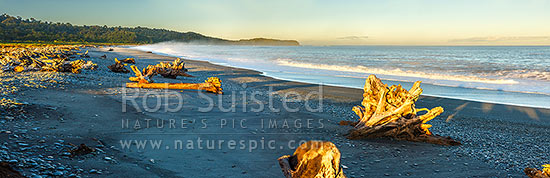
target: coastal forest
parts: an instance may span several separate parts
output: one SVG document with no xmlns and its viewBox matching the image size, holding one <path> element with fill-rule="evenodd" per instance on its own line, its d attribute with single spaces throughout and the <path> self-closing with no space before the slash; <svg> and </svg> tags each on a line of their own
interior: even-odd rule
<svg viewBox="0 0 550 178">
<path fill-rule="evenodd" d="M 85 25 L 81 26 L 57 22 L 56 23 L 38 20 L 33 18 L 25 19 L 4 14 L 0 15 L 0 42 L 8 43 L 12 42 L 19 43 L 104 43 L 131 44 L 145 44 L 162 42 L 166 41 L 193 42 L 206 44 L 251 45 L 300 45 L 296 40 L 281 40 L 260 38 L 241 40 L 229 40 L 207 36 L 193 32 L 179 32 L 170 30 L 153 28 L 139 27 L 116 27 L 100 26 L 96 25 L 90 26 Z"/>
</svg>

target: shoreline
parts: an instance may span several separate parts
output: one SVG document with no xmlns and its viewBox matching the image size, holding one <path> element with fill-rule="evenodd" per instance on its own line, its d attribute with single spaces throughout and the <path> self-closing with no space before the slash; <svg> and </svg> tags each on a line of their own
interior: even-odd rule
<svg viewBox="0 0 550 178">
<path fill-rule="evenodd" d="M 424 90 L 432 92 L 425 92 L 421 95 L 427 96 L 454 99 L 486 103 L 507 105 L 523 107 L 527 107 L 541 109 L 550 109 L 550 105 L 546 104 L 545 99 L 550 99 L 550 93 L 545 93 L 530 91 L 519 91 L 503 89 L 497 89 L 481 87 L 474 87 L 450 85 L 446 84 L 427 83 L 423 82 L 423 88 L 427 88 Z M 313 77 L 305 78 L 301 77 L 302 74 L 291 72 L 271 71 L 266 69 L 264 70 L 248 67 L 244 67 L 237 65 L 233 65 L 227 62 L 214 62 L 207 58 L 191 59 L 184 56 L 159 52 L 154 52 L 154 54 L 167 56 L 184 58 L 188 60 L 211 62 L 211 64 L 250 70 L 261 72 L 265 76 L 281 80 L 313 84 L 349 88 L 362 89 L 362 84 L 367 76 L 361 77 L 322 75 L 316 75 Z M 388 79 L 384 78 L 384 75 L 380 74 L 381 76 L 377 75 L 384 82 L 390 84 L 401 84 L 405 86 L 410 86 L 415 81 L 408 81 L 396 79 Z M 147 47 L 143 49 L 128 47 L 133 50 L 147 51 Z M 325 83 L 322 81 L 330 81 L 344 80 L 347 82 L 333 82 Z M 453 94 L 460 92 L 465 92 L 465 94 L 461 96 Z M 353 83 L 362 83 L 351 86 L 350 80 L 353 79 Z M 513 96 L 508 98 L 504 96 Z"/>
<path fill-rule="evenodd" d="M 421 94 L 421 96 L 447 99 L 460 100 L 466 102 L 474 102 L 491 104 L 504 105 L 518 107 L 523 107 L 537 109 L 550 109 L 550 105 L 549 107 L 530 105 L 522 104 L 507 103 L 503 102 L 495 102 L 483 100 L 468 99 L 466 98 L 454 97 L 438 95 L 425 94 Z M 312 84 L 321 85 L 318 83 L 310 83 L 303 81 L 296 80 L 267 75 L 263 71 L 261 75 L 279 80 L 283 80 L 288 81 L 305 83 Z M 530 92 L 508 91 L 503 91 L 505 92 L 525 94 L 529 94 L 540 95 L 550 96 L 550 94 L 544 93 Z M 364 90 L 361 88 L 342 85 L 330 84 L 320 84 L 322 85 L 335 87 L 348 88 L 353 89 Z M 435 85 L 437 86 L 449 87 L 469 89 L 478 89 L 478 88 L 459 87 L 442 85 Z M 396 82 L 402 82 L 413 83 L 413 82 L 393 80 L 390 80 Z M 500 90 L 486 89 L 479 89 L 481 90 L 499 91 Z M 214 65 L 220 65 L 224 66 L 226 65 L 218 64 Z M 382 81 L 387 81 L 386 79 L 382 79 Z M 255 71 L 257 70 L 251 69 L 246 70 L 251 70 Z M 232 67 L 234 66 L 225 66 L 227 67 Z M 194 60 L 192 59 L 186 59 L 189 60 Z M 238 66 L 234 68 L 239 68 Z M 429 84 L 434 85 L 436 84 Z M 243 68 L 241 69 L 247 69 Z"/>
<path fill-rule="evenodd" d="M 239 69 L 244 70 L 248 70 L 256 72 L 265 77 L 271 78 L 277 80 L 307 84 L 320 85 L 340 88 L 344 88 L 352 90 L 360 90 L 360 93 L 362 93 L 363 88 L 356 88 L 348 86 L 327 84 L 310 83 L 298 80 L 289 79 L 285 78 L 281 78 L 274 76 L 269 75 L 264 72 L 249 68 L 245 68 L 228 65 L 213 63 L 209 61 L 202 60 L 190 59 L 173 55 L 162 53 L 152 52 L 152 54 L 169 57 L 179 58 L 184 59 L 190 61 L 195 61 L 206 62 L 212 65 L 216 65 L 224 67 Z M 459 100 L 456 102 L 472 102 L 480 104 L 488 104 L 501 106 L 506 107 L 518 108 L 526 109 L 531 108 L 536 110 L 540 110 L 541 113 L 550 113 L 550 107 L 527 105 L 520 104 L 506 103 L 495 102 L 480 100 L 471 99 L 466 99 L 458 97 L 450 97 L 435 95 L 421 94 L 422 97 L 431 98 L 437 98 L 453 100 Z M 550 95 L 550 94 L 536 93 L 525 92 L 511 91 L 505 91 L 505 92 L 525 94 L 546 95 Z M 142 52 L 147 52 L 139 49 L 133 49 L 129 46 L 125 46 L 125 48 Z M 430 85 L 442 86 L 447 87 L 452 87 L 452 86 L 429 84 Z M 455 87 L 457 88 L 474 89 L 478 88 L 459 87 Z M 390 80 L 396 82 L 406 82 L 404 81 Z M 550 114 L 545 116 L 550 117 Z M 490 90 L 493 91 L 499 91 L 497 90 Z M 487 88 L 482 90 L 488 90 Z M 412 82 L 407 82 L 408 83 L 414 83 Z M 383 79 L 382 81 L 387 81 Z"/>
</svg>

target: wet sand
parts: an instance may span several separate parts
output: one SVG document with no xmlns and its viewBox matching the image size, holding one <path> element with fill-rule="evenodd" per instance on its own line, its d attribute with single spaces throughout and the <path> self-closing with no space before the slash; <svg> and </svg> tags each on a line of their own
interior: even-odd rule
<svg viewBox="0 0 550 178">
<path fill-rule="evenodd" d="M 29 89 L 22 90 L 17 99 L 31 104 L 26 108 L 34 117 L 3 122 L 1 129 L 11 130 L 11 134 L 1 133 L 0 138 L 9 143 L 25 142 L 34 145 L 48 145 L 44 148 L 34 147 L 28 150 L 20 150 L 16 143 L 10 146 L 10 154 L 21 153 L 24 157 L 53 156 L 50 164 L 83 170 L 76 174 L 81 176 L 132 177 L 283 177 L 276 159 L 283 155 L 292 154 L 299 140 L 324 140 L 334 142 L 342 153 L 342 164 L 349 168 L 343 170 L 348 177 L 403 177 L 523 177 L 522 169 L 527 166 L 538 167 L 550 160 L 550 110 L 466 101 L 433 97 L 423 97 L 416 103 L 419 108 L 441 106 L 445 108 L 444 114 L 431 121 L 433 133 L 454 138 L 462 142 L 462 146 L 451 147 L 386 139 L 362 140 L 348 140 L 343 136 L 351 128 L 337 125 L 339 121 L 358 119 L 350 108 L 361 103 L 362 90 L 340 87 L 322 86 L 322 108 L 320 112 L 310 112 L 307 107 L 316 108 L 320 105 L 318 98 L 282 100 L 282 96 L 289 93 L 297 93 L 304 96 L 311 92 L 319 92 L 319 85 L 273 79 L 255 71 L 221 66 L 201 61 L 186 60 L 186 66 L 195 78 L 164 79 L 159 76 L 154 78 L 156 82 L 188 82 L 199 83 L 212 76 L 218 77 L 223 81 L 224 95 L 175 90 L 183 99 L 183 104 L 179 104 L 176 96 L 161 90 L 145 89 L 124 89 L 123 85 L 132 74 L 118 74 L 108 71 L 106 65 L 113 64 L 112 58 L 134 57 L 139 68 L 162 61 L 170 61 L 176 58 L 117 47 L 111 52 L 104 48 L 89 48 L 91 59 L 99 65 L 99 70 L 71 75 L 64 88 Z M 75 144 L 100 145 L 104 153 L 85 157 L 69 158 L 58 155 L 64 147 L 51 147 L 60 140 Z M 161 146 L 152 149 L 148 142 L 144 149 L 137 148 L 138 144 L 133 144 L 128 148 L 123 148 L 121 142 L 162 140 Z M 154 108 L 158 98 L 163 102 L 158 111 L 148 112 L 144 108 Z M 200 110 L 209 107 L 209 99 L 215 102 L 214 107 L 206 113 Z M 262 139 L 268 147 L 267 142 L 272 141 L 275 148 L 261 148 Z M 233 139 L 238 143 L 235 149 L 229 148 L 226 143 Z M 206 146 L 208 141 L 214 141 L 216 145 L 212 150 Z M 281 111 L 275 112 L 268 108 L 269 102 Z M 159 97 L 145 96 L 146 92 L 156 92 Z M 189 140 L 195 142 L 193 149 L 186 148 Z M 203 141 L 203 149 L 196 145 L 198 137 Z M 30 176 L 32 168 L 22 168 L 23 172 Z M 164 128 L 156 128 L 157 121 L 165 123 Z M 277 121 L 277 128 L 269 127 L 269 122 Z M 136 119 L 140 121 L 140 129 L 134 129 Z M 272 90 L 275 94 L 271 103 L 268 95 Z M 175 113 L 164 108 L 174 108 L 181 106 Z M 176 141 L 182 141 L 184 146 L 180 150 Z M 285 104 L 296 111 L 283 110 Z M 254 112 L 261 104 L 265 108 L 259 112 Z M 239 140 L 244 140 L 244 148 L 240 148 Z M 36 175 L 46 171 L 37 168 Z M 99 59 L 102 54 L 107 54 L 107 59 Z M 26 135 L 14 139 L 13 134 Z M 254 93 L 257 100 L 242 95 L 250 96 Z M 256 141 L 257 145 L 253 148 L 250 141 Z M 101 174 L 94 173 L 91 169 L 100 170 Z M 235 111 L 225 111 L 233 106 Z M 168 128 L 173 121 L 175 128 Z M 150 128 L 144 125 L 150 120 Z M 65 176 L 75 171 L 66 171 Z M 122 97 L 124 92 L 130 99 Z M 218 147 L 220 139 L 225 141 Z M 126 120 L 129 127 L 123 126 Z M 284 126 L 285 120 L 290 126 Z M 180 127 L 185 122 L 186 128 Z M 138 107 L 134 107 L 133 100 Z"/>
</svg>

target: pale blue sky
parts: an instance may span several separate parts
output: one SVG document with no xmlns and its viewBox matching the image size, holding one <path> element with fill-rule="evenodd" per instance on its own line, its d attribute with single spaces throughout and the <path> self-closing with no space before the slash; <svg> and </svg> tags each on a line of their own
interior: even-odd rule
<svg viewBox="0 0 550 178">
<path fill-rule="evenodd" d="M 68 0 L 0 0 L 0 13 L 57 22 L 68 22 L 81 25 L 140 26 L 169 29 L 183 32 L 194 31 L 207 35 L 230 39 L 261 37 L 298 40 L 304 44 L 324 45 L 329 44 L 448 45 L 472 45 L 483 44 L 506 45 L 550 45 L 550 0 L 430 0 L 350 1 L 309 0 L 297 1 L 284 0 L 272 1 L 237 0 L 233 1 L 211 0 L 182 1 L 156 0 L 96 0 L 90 1 Z"/>
</svg>

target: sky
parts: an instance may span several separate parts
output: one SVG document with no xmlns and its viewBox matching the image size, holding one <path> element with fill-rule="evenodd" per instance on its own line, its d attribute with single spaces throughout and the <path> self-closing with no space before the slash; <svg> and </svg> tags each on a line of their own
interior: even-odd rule
<svg viewBox="0 0 550 178">
<path fill-rule="evenodd" d="M 283 39 L 294 39 L 305 45 L 550 45 L 550 0 L 384 0 L 344 0 L 340 1 L 316 0 L 172 0 L 92 0 L 85 1 L 75 0 L 0 0 L 0 13 L 55 22 L 67 22 L 79 25 L 96 25 L 163 28 L 183 32 L 192 31 L 211 36 L 229 39 L 240 39 L 260 37 Z"/>
</svg>

